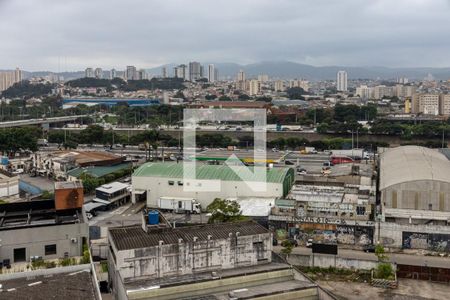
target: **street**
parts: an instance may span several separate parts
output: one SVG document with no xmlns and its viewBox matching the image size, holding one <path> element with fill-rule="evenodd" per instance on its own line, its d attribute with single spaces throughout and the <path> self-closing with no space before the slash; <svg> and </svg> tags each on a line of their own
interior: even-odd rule
<svg viewBox="0 0 450 300">
<path fill-rule="evenodd" d="M 393 253 L 386 253 L 392 263 L 410 265 L 422 266 L 435 267 L 446 268 L 450 268 L 450 259 L 447 257 L 441 257 L 418 255 L 411 254 Z M 338 248 L 338 257 L 352 259 L 356 259 L 373 261 L 377 261 L 377 258 L 374 253 L 367 253 L 362 251 L 346 249 L 342 249 Z M 291 254 L 311 255 L 313 251 L 309 248 L 303 247 L 294 247 Z M 279 246 L 273 246 L 273 252 L 280 253 L 283 247 Z M 324 254 L 315 254 L 318 255 L 326 255 Z"/>
</svg>

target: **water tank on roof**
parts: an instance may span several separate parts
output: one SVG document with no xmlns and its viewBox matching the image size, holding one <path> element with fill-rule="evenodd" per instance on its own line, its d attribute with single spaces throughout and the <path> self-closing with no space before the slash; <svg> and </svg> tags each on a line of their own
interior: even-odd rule
<svg viewBox="0 0 450 300">
<path fill-rule="evenodd" d="M 155 225 L 159 224 L 159 212 L 155 210 L 151 210 L 153 211 L 149 211 L 148 216 L 148 224 L 151 225 Z"/>
<path fill-rule="evenodd" d="M 9 160 L 8 157 L 4 156 L 2 157 L 1 158 L 1 164 L 3 165 L 7 165 L 9 164 Z"/>
</svg>

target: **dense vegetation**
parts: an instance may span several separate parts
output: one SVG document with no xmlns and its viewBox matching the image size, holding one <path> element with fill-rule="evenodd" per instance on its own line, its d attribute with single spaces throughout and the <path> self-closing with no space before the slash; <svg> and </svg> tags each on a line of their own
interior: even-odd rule
<svg viewBox="0 0 450 300">
<path fill-rule="evenodd" d="M 21 150 L 28 150 L 33 151 L 37 150 L 37 140 L 42 134 L 41 130 L 36 127 L 15 127 L 11 128 L 0 128 L 0 152 L 3 152 L 13 154 Z"/>
<path fill-rule="evenodd" d="M 107 79 L 87 78 L 80 78 L 67 82 L 66 84 L 71 87 L 86 88 L 90 87 L 95 88 L 103 87 L 109 90 L 116 88 L 120 90 L 127 91 L 135 91 L 143 89 L 153 90 L 156 89 L 170 90 L 175 89 L 184 89 L 183 79 L 179 78 L 153 78 L 149 80 L 146 79 L 142 80 L 133 80 L 125 81 L 119 78 L 115 78 L 111 80 Z"/>
<path fill-rule="evenodd" d="M 17 98 L 28 99 L 34 97 L 40 98 L 46 96 L 52 92 L 52 90 L 55 86 L 52 84 L 32 84 L 28 81 L 23 81 L 16 83 L 1 93 L 1 97 L 10 98 Z"/>
</svg>

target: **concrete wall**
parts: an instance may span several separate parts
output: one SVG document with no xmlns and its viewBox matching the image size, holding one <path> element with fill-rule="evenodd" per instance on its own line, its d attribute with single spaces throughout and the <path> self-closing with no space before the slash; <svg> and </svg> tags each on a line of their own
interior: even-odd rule
<svg viewBox="0 0 450 300">
<path fill-rule="evenodd" d="M 147 205 L 151 207 L 156 207 L 158 197 L 173 197 L 194 198 L 201 204 L 203 209 L 207 207 L 215 198 L 244 197 L 283 197 L 283 183 L 267 183 L 267 192 L 256 192 L 249 188 L 245 182 L 239 181 L 221 181 L 221 187 L 219 192 L 187 192 L 183 191 L 183 185 L 178 185 L 178 181 L 184 182 L 182 178 L 152 177 L 144 177 L 134 176 L 132 179 L 133 189 L 133 193 L 137 190 L 143 190 L 147 191 Z M 169 185 L 169 181 L 173 181 L 175 185 Z"/>
<path fill-rule="evenodd" d="M 37 227 L 8 230 L 0 230 L 0 237 L 1 242 L 0 251 L 0 260 L 9 259 L 13 264 L 14 260 L 14 249 L 19 248 L 26 248 L 26 260 L 30 262 L 30 256 L 40 256 L 44 259 L 51 259 L 64 258 L 65 251 L 71 256 L 82 256 L 82 237 L 88 238 L 88 223 L 79 223 L 77 224 L 55 225 L 51 226 Z M 51 245 L 56 244 L 57 255 L 45 255 L 45 245 Z M 78 241 L 75 243 L 70 240 L 75 237 Z"/>
<path fill-rule="evenodd" d="M 427 225 L 401 224 L 394 223 L 390 222 L 381 222 L 379 233 L 378 230 L 378 226 L 375 226 L 376 230 L 374 239 L 376 240 L 380 235 L 380 242 L 384 245 L 388 247 L 401 248 L 403 241 L 403 232 L 429 233 L 432 234 L 450 234 L 450 226 Z"/>
<path fill-rule="evenodd" d="M 431 204 L 431 210 L 438 211 L 446 211 L 450 212 L 450 184 L 445 182 L 430 180 L 426 180 L 422 181 L 405 182 L 391 186 L 381 191 L 381 199 L 385 207 L 392 208 L 404 209 L 429 210 L 429 204 Z"/>
<path fill-rule="evenodd" d="M 144 277 L 149 278 L 158 278 L 162 277 L 189 274 L 197 272 L 232 268 L 242 266 L 246 266 L 255 265 L 262 262 L 266 263 L 271 261 L 272 240 L 271 233 L 248 236 L 233 236 L 227 239 L 192 242 L 187 243 L 181 242 L 177 244 L 170 244 L 146 248 L 119 251 L 115 251 L 116 261 L 116 267 L 124 281 L 131 279 Z"/>
<path fill-rule="evenodd" d="M 19 194 L 19 178 L 18 176 L 10 177 L 3 177 L 1 173 L 0 176 L 0 197 L 6 197 Z"/>
<path fill-rule="evenodd" d="M 325 255 L 317 254 L 313 255 L 291 254 L 288 257 L 288 262 L 293 265 L 315 267 L 319 267 L 323 268 L 334 267 L 344 269 L 353 269 L 370 270 L 377 267 L 377 262 L 373 261 L 354 259 L 342 258 L 337 256 L 331 255 Z"/>
</svg>

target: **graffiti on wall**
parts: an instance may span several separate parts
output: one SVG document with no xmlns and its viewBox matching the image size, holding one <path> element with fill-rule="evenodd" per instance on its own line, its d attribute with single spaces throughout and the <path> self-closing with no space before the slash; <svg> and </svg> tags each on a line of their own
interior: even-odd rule
<svg viewBox="0 0 450 300">
<path fill-rule="evenodd" d="M 450 252 L 450 235 L 448 234 L 421 233 L 409 232 L 402 232 L 402 247 L 408 249 L 422 249 L 434 251 L 445 252 Z"/>
<path fill-rule="evenodd" d="M 314 228 L 313 224 L 300 224 L 300 228 L 295 231 L 291 236 L 295 236 L 299 241 L 306 243 L 307 239 L 312 239 L 317 242 L 345 244 L 358 245 L 368 245 L 373 243 L 373 235 L 374 231 L 373 227 L 351 226 L 340 225 L 336 226 L 328 226 L 331 228 L 323 228 L 323 224 L 318 224 Z"/>
</svg>

